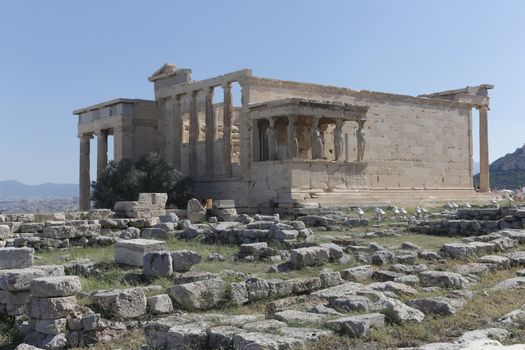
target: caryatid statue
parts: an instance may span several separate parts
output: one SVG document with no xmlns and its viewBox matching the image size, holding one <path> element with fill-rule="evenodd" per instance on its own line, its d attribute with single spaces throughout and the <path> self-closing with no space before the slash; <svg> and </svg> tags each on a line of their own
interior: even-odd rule
<svg viewBox="0 0 525 350">
<path fill-rule="evenodd" d="M 270 118 L 270 124 L 268 128 L 267 129 L 268 151 L 269 158 L 270 160 L 274 160 L 278 159 L 277 150 L 277 143 L 275 127 L 275 120 L 274 118 Z"/>
<path fill-rule="evenodd" d="M 335 160 L 337 161 L 341 159 L 342 153 L 344 143 L 342 135 L 342 127 L 344 123 L 344 121 L 340 119 L 336 119 L 336 125 L 333 133 L 334 137 L 334 148 Z"/>
<path fill-rule="evenodd" d="M 358 121 L 358 129 L 356 130 L 357 148 L 357 161 L 361 161 L 364 159 L 365 143 L 366 145 L 365 137 L 365 133 L 363 132 L 364 122 L 365 121 Z"/>
<path fill-rule="evenodd" d="M 312 128 L 311 143 L 312 141 L 312 159 L 320 159 L 323 157 L 324 153 L 324 146 L 321 134 L 321 131 L 319 127 L 318 121 L 316 121 L 316 122 Z"/>
<path fill-rule="evenodd" d="M 295 125 L 295 117 L 289 117 L 288 132 L 288 143 L 289 151 L 288 158 L 290 159 L 295 158 L 297 157 L 299 153 L 299 149 L 297 133 L 297 129 Z"/>
</svg>

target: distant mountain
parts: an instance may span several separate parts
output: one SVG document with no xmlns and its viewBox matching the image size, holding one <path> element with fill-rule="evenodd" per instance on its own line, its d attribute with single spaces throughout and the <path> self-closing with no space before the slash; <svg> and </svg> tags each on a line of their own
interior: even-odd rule
<svg viewBox="0 0 525 350">
<path fill-rule="evenodd" d="M 512 153 L 510 153 L 494 161 L 489 167 L 490 177 L 490 185 L 492 189 L 510 189 L 514 190 L 525 185 L 525 145 L 520 148 L 518 148 Z M 479 185 L 479 173 L 474 176 L 474 183 Z"/>
<path fill-rule="evenodd" d="M 63 184 L 47 183 L 39 185 L 27 185 L 14 180 L 7 180 L 5 181 L 0 181 L 0 201 L 4 200 L 21 199 L 53 198 L 70 198 L 78 196 L 78 184 Z"/>
</svg>

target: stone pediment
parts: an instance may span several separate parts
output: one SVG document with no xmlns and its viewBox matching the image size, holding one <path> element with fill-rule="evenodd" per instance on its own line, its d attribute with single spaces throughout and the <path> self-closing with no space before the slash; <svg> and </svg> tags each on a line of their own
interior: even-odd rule
<svg viewBox="0 0 525 350">
<path fill-rule="evenodd" d="M 166 78 L 170 76 L 175 75 L 177 68 L 175 64 L 172 64 L 166 63 L 163 65 L 151 75 L 148 79 L 151 83 L 157 80 Z"/>
</svg>

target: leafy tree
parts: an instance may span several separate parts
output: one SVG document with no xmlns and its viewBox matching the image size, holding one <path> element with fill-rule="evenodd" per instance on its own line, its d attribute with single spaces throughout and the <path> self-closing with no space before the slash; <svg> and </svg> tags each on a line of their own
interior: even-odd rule
<svg viewBox="0 0 525 350">
<path fill-rule="evenodd" d="M 185 206 L 190 197 L 192 184 L 190 179 L 182 177 L 179 171 L 161 159 L 154 155 L 147 155 L 135 162 L 129 159 L 124 159 L 118 162 L 111 161 L 98 179 L 92 183 L 92 200 L 94 200 L 96 208 L 113 208 L 116 201 L 132 201 L 137 200 L 139 193 L 157 192 L 158 193 L 168 193 L 168 205 L 176 204 L 180 207 Z"/>
</svg>

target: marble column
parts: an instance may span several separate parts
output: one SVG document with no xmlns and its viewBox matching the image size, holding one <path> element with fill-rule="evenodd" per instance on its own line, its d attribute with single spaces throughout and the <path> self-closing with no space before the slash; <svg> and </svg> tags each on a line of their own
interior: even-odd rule
<svg viewBox="0 0 525 350">
<path fill-rule="evenodd" d="M 191 100 L 190 104 L 189 127 L 189 170 L 190 176 L 196 176 L 198 169 L 198 154 L 197 149 L 199 138 L 199 134 L 200 128 L 197 107 L 197 97 L 198 91 L 193 91 Z"/>
<path fill-rule="evenodd" d="M 297 133 L 297 128 L 295 124 L 296 120 L 296 116 L 288 116 L 288 121 L 289 119 L 287 131 L 288 131 L 288 159 L 293 159 L 298 157 L 299 153 L 299 149 Z"/>
<path fill-rule="evenodd" d="M 108 134 L 107 130 L 100 130 L 96 132 L 97 140 L 97 180 L 101 176 L 107 165 L 108 161 L 108 157 L 107 153 L 108 149 Z"/>
<path fill-rule="evenodd" d="M 223 158 L 225 169 L 226 175 L 231 176 L 233 172 L 232 169 L 232 102 L 231 83 L 229 82 L 223 85 L 224 96 L 223 111 Z"/>
<path fill-rule="evenodd" d="M 80 144 L 80 153 L 79 186 L 79 206 L 81 211 L 86 211 L 90 209 L 90 144 L 91 134 L 79 134 Z"/>
<path fill-rule="evenodd" d="M 488 120 L 487 116 L 488 112 L 488 106 L 481 106 L 478 108 L 479 114 L 479 131 L 480 153 L 480 192 L 486 192 L 490 191 L 489 168 L 488 141 Z"/>
<path fill-rule="evenodd" d="M 216 137 L 217 129 L 217 122 L 213 106 L 213 100 L 214 88 L 210 86 L 206 95 L 205 118 L 205 151 L 206 163 L 205 167 L 206 171 L 206 176 L 213 176 L 214 174 L 215 163 L 214 158 L 214 142 Z"/>
<path fill-rule="evenodd" d="M 333 134 L 334 136 L 334 152 L 335 160 L 338 161 L 341 159 L 343 148 L 343 143 L 342 128 L 344 124 L 344 121 L 340 119 L 337 119 L 335 124 L 336 124 Z"/>
<path fill-rule="evenodd" d="M 272 117 L 270 118 L 269 119 L 269 125 L 266 131 L 267 136 L 268 150 L 268 154 L 269 160 L 276 160 L 278 159 L 277 144 L 277 139 L 275 127 L 276 118 Z"/>
<path fill-rule="evenodd" d="M 173 141 L 172 145 L 173 149 L 173 164 L 176 169 L 181 170 L 181 145 L 183 141 L 183 123 L 181 107 L 181 96 L 179 95 L 175 97 L 172 116 L 173 134 Z"/>
<path fill-rule="evenodd" d="M 124 119 L 121 125 L 116 126 L 113 128 L 114 154 L 114 160 L 119 161 L 123 159 L 133 159 L 133 127 L 132 120 L 126 120 Z"/>
</svg>

